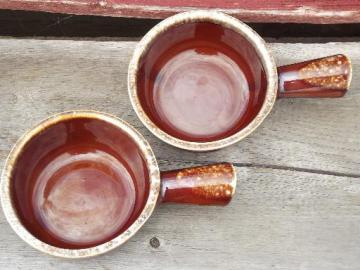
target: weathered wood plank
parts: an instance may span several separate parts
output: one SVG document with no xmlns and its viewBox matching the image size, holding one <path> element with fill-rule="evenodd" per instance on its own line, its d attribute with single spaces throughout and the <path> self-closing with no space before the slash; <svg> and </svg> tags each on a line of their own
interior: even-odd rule
<svg viewBox="0 0 360 270">
<path fill-rule="evenodd" d="M 263 1 L 252 1 L 240 0 L 236 1 L 228 0 L 224 1 L 212 0 L 201 1 L 197 0 L 133 0 L 78 0 L 68 1 L 64 0 L 60 1 L 38 0 L 10 0 L 6 1 L 0 1 L 0 9 L 28 10 L 88 15 L 118 16 L 125 17 L 152 18 L 164 18 L 180 12 L 196 9 L 209 8 L 220 10 L 233 15 L 245 21 L 252 22 L 275 22 L 316 23 L 351 23 L 360 22 L 360 2 L 348 0 L 323 0 L 319 1 L 307 0 L 285 1 L 281 0 Z"/>
<path fill-rule="evenodd" d="M 88 260 L 72 261 L 48 257 L 30 248 L 14 234 L 0 211 L 0 269 L 149 269 L 260 269 L 338 269 L 357 270 L 360 264 L 360 187 L 359 182 L 360 132 L 360 79 L 357 74 L 360 69 L 360 43 L 290 44 L 273 43 L 269 45 L 280 64 L 341 52 L 349 55 L 353 59 L 354 75 L 351 91 L 345 98 L 326 100 L 282 100 L 277 102 L 271 115 L 257 131 L 240 143 L 222 150 L 208 153 L 192 153 L 167 146 L 149 133 L 135 116 L 127 98 L 126 82 L 127 64 L 136 42 L 0 39 L 0 105 L 0 158 L 2 165 L 11 146 L 23 132 L 50 114 L 71 109 L 94 109 L 114 114 L 131 123 L 143 133 L 152 145 L 163 169 L 167 169 L 216 161 L 230 161 L 238 164 L 238 190 L 233 202 L 226 208 L 170 205 L 161 205 L 143 229 L 125 245 L 107 255 Z M 157 249 L 148 243 L 155 236 L 161 243 Z"/>
<path fill-rule="evenodd" d="M 292 44 L 270 43 L 279 64 L 283 64 L 338 53 L 347 53 L 352 59 L 354 70 L 353 82 L 350 92 L 342 99 L 284 99 L 277 102 L 273 111 L 260 128 L 247 138 L 234 146 L 216 152 L 202 153 L 194 153 L 180 150 L 164 144 L 149 133 L 136 116 L 129 103 L 126 83 L 127 67 L 135 42 L 114 42 L 54 40 L 32 40 L 0 39 L 0 87 L 2 110 L 0 114 L 0 159 L 4 159 L 12 145 L 23 132 L 50 114 L 70 109 L 93 109 L 108 112 L 121 117 L 135 126 L 144 134 L 152 145 L 158 158 L 164 161 L 195 161 L 199 163 L 215 161 L 228 161 L 250 166 L 280 166 L 297 170 L 319 170 L 329 174 L 352 174 L 359 177 L 360 157 L 360 87 L 360 78 L 357 73 L 360 68 L 360 43 Z"/>
<path fill-rule="evenodd" d="M 123 246 L 103 256 L 85 260 L 73 261 L 54 258 L 43 254 L 28 246 L 14 234 L 0 214 L 0 269 L 61 269 L 65 270 L 80 269 L 189 269 L 272 269 L 357 270 L 360 264 L 360 186 L 357 179 L 289 171 L 268 169 L 238 168 L 239 187 L 233 201 L 226 208 L 177 205 L 161 205 L 139 233 Z M 154 236 L 159 240 L 160 246 L 156 249 L 150 245 L 150 241 Z M 174 162 L 173 167 L 180 165 Z"/>
</svg>

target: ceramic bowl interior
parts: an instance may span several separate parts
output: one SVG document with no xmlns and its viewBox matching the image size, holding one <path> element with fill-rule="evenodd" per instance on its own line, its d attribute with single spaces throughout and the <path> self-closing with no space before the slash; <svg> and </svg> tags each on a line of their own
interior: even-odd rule
<svg viewBox="0 0 360 270">
<path fill-rule="evenodd" d="M 211 142 L 223 139 L 236 134 L 254 120 L 258 114 L 264 102 L 268 85 L 266 75 L 261 57 L 250 41 L 240 33 L 222 24 L 211 21 L 205 18 L 198 18 L 190 22 L 175 24 L 168 27 L 156 36 L 150 43 L 140 59 L 136 76 L 136 85 L 138 98 L 143 111 L 154 124 L 165 133 L 180 140 L 192 142 Z"/>
<path fill-rule="evenodd" d="M 30 234 L 42 242 L 52 246 L 64 249 L 84 249 L 94 247 L 110 241 L 129 229 L 139 217 L 147 203 L 149 195 L 150 177 L 148 162 L 148 157 L 136 140 L 116 124 L 106 121 L 106 116 L 99 118 L 95 113 L 92 118 L 87 115 L 70 117 L 69 119 L 61 118 L 57 121 L 51 120 L 42 128 L 38 128 L 38 132 L 24 141 L 21 150 L 14 161 L 9 177 L 9 186 L 12 203 L 19 221 Z M 128 236 L 133 233 L 128 230 Z M 151 214 L 148 208 L 147 215 Z"/>
</svg>

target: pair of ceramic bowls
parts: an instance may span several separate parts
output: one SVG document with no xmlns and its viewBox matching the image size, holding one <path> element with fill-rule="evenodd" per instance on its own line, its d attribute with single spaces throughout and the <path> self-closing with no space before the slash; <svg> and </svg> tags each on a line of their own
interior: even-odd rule
<svg viewBox="0 0 360 270">
<path fill-rule="evenodd" d="M 236 174 L 232 164 L 224 163 L 160 173 L 153 151 L 147 141 L 131 125 L 109 114 L 92 111 L 72 111 L 55 115 L 47 119 L 21 137 L 10 153 L 3 171 L 1 185 L 1 198 L 5 216 L 16 233 L 29 244 L 39 250 L 52 255 L 69 258 L 79 258 L 99 255 L 120 246 L 137 232 L 151 215 L 158 201 L 167 202 L 224 205 L 230 201 L 236 187 Z M 349 86 L 351 78 L 351 65 L 349 59 L 341 54 L 277 68 L 264 40 L 247 25 L 230 16 L 215 11 L 194 11 L 176 15 L 161 22 L 146 34 L 136 47 L 128 70 L 128 88 L 131 104 L 143 124 L 156 136 L 164 142 L 183 149 L 195 151 L 206 151 L 219 149 L 238 142 L 256 129 L 269 113 L 278 97 L 339 97 L 344 95 Z"/>
</svg>

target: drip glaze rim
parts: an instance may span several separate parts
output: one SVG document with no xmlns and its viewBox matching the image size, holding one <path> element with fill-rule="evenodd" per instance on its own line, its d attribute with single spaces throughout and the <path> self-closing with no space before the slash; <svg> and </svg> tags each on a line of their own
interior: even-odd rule
<svg viewBox="0 0 360 270">
<path fill-rule="evenodd" d="M 210 11 L 201 10 L 197 11 L 191 11 L 177 14 L 162 21 L 150 30 L 140 41 L 137 45 L 129 64 L 128 73 L 128 92 L 131 103 L 137 115 L 143 124 L 157 137 L 161 140 L 171 145 L 182 149 L 194 151 L 207 151 L 219 149 L 233 144 L 243 139 L 253 132 L 263 121 L 270 112 L 276 100 L 277 95 L 278 79 L 277 69 L 273 58 L 265 42 L 254 30 L 244 23 L 233 17 L 217 11 Z M 137 75 L 140 68 L 141 59 L 145 56 L 148 50 L 157 37 L 171 28 L 178 25 L 193 22 L 208 22 L 221 25 L 238 33 L 244 37 L 254 48 L 260 59 L 266 73 L 267 85 L 265 99 L 259 112 L 253 120 L 245 127 L 229 137 L 209 142 L 195 142 L 183 140 L 175 137 L 167 133 L 158 127 L 148 116 L 142 107 L 137 92 Z"/>
<path fill-rule="evenodd" d="M 1 202 L 5 216 L 14 231 L 27 243 L 36 249 L 50 255 L 65 258 L 82 258 L 91 257 L 105 253 L 123 244 L 129 239 L 141 228 L 151 215 L 156 205 L 160 190 L 160 174 L 157 162 L 154 154 L 149 144 L 142 135 L 126 122 L 112 115 L 95 111 L 87 110 L 80 110 L 78 111 L 69 111 L 53 115 L 39 123 L 39 124 L 25 133 L 16 143 L 8 156 L 1 176 L 0 191 Z M 11 195 L 11 178 L 13 170 L 18 158 L 21 154 L 25 145 L 33 138 L 47 128 L 62 121 L 77 118 L 85 118 L 102 120 L 117 127 L 127 134 L 136 143 L 143 155 L 146 162 L 149 173 L 149 194 L 145 205 L 139 216 L 129 228 L 121 234 L 107 242 L 90 248 L 76 249 L 68 249 L 56 247 L 46 243 L 38 239 L 29 232 L 22 224 L 16 212 Z"/>
</svg>

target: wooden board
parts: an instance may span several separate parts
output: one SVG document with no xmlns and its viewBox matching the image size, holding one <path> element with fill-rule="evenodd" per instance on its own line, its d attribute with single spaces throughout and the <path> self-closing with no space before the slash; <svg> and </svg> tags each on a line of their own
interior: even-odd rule
<svg viewBox="0 0 360 270">
<path fill-rule="evenodd" d="M 5 9 L 27 10 L 89 15 L 119 16 L 124 17 L 153 18 L 164 18 L 176 13 L 196 9 L 200 9 L 209 8 L 219 10 L 233 15 L 244 21 L 253 22 L 284 22 L 307 23 L 351 23 L 360 22 L 360 0 L 323 0 L 319 1 L 307 0 L 299 0 L 289 1 L 277 0 L 265 1 L 227 0 L 223 1 L 213 0 L 207 0 L 203 1 L 195 0 L 109 0 L 75 0 L 71 1 L 63 0 L 58 1 L 50 0 L 8 0 L 6 1 L 0 1 L 0 8 Z"/>
<path fill-rule="evenodd" d="M 343 99 L 285 99 L 278 101 L 269 117 L 257 131 L 240 143 L 222 150 L 208 153 L 195 153 L 179 150 L 162 143 L 148 132 L 136 117 L 129 103 L 126 86 L 127 65 L 136 42 L 113 41 L 8 39 L 3 37 L 0 41 L 0 106 L 0 159 L 2 164 L 12 145 L 24 131 L 52 113 L 73 109 L 93 109 L 112 113 L 131 123 L 146 137 L 153 147 L 162 169 L 169 169 L 218 161 L 234 161 L 238 172 L 238 189 L 233 202 L 226 208 L 173 205 L 161 205 L 139 233 L 123 246 L 104 256 L 78 261 L 64 260 L 46 256 L 26 245 L 11 229 L 0 210 L 0 269 L 220 269 L 271 269 L 358 270 L 360 263 L 360 109 L 360 43 L 318 43 L 299 44 L 273 43 L 269 45 L 278 63 L 283 64 L 338 53 L 346 53 L 353 59 L 354 75 L 351 91 Z"/>
</svg>

